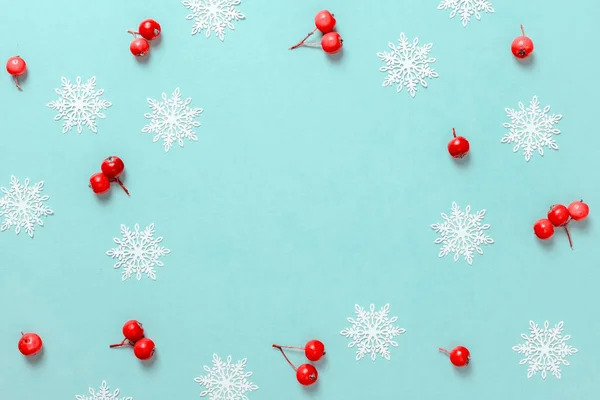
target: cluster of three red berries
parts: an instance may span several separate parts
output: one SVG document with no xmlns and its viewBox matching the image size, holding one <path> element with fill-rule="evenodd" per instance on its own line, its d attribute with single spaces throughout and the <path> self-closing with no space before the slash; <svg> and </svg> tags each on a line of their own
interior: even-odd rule
<svg viewBox="0 0 600 400">
<path fill-rule="evenodd" d="M 117 182 L 129 196 L 129 192 L 120 179 L 120 177 L 124 171 L 124 163 L 118 156 L 110 156 L 103 161 L 101 165 L 101 172 L 96 173 L 91 176 L 89 185 L 92 189 L 94 193 L 100 195 L 106 193 L 110 188 L 111 182 Z"/>
<path fill-rule="evenodd" d="M 297 44 L 291 47 L 290 50 L 292 50 L 302 46 L 311 47 L 316 47 L 320 44 L 314 42 L 306 43 L 306 40 L 318 30 L 323 33 L 320 45 L 325 53 L 330 54 L 335 54 L 343 47 L 343 41 L 339 33 L 333 31 L 335 30 L 336 20 L 333 14 L 325 9 L 317 13 L 315 17 L 315 29 L 307 35 L 304 39 Z"/>
<path fill-rule="evenodd" d="M 130 50 L 133 55 L 137 57 L 142 57 L 149 53 L 150 46 L 148 42 L 157 39 L 161 33 L 161 27 L 159 23 L 152 19 L 146 19 L 139 24 L 138 32 L 130 30 L 126 31 L 134 36 L 134 40 L 130 44 Z M 137 34 L 142 37 L 138 39 Z"/>
<path fill-rule="evenodd" d="M 546 218 L 538 220 L 534 225 L 534 232 L 537 237 L 542 240 L 546 240 L 552 237 L 554 233 L 554 227 L 564 227 L 569 241 L 570 247 L 573 248 L 571 237 L 568 228 L 568 224 L 573 220 L 577 221 L 585 219 L 589 213 L 589 206 L 581 200 L 582 201 L 574 201 L 567 207 L 561 204 L 558 204 L 551 207 Z"/>
<path fill-rule="evenodd" d="M 121 343 L 108 346 L 111 348 L 126 346 L 133 346 L 134 355 L 141 360 L 147 360 L 151 358 L 155 351 L 155 344 L 151 339 L 144 337 L 144 332 L 143 325 L 136 320 L 129 320 L 124 325 L 122 329 L 123 335 L 125 337 Z"/>
<path fill-rule="evenodd" d="M 293 346 L 282 346 L 273 344 L 272 347 L 279 349 L 288 363 L 296 372 L 296 378 L 299 383 L 305 386 L 309 386 L 317 382 L 318 376 L 318 372 L 314 365 L 306 363 L 296 367 L 288 358 L 283 349 L 293 349 L 304 350 L 306 358 L 313 362 L 319 361 L 326 353 L 324 344 L 318 340 L 311 340 L 306 343 L 305 347 Z"/>
</svg>

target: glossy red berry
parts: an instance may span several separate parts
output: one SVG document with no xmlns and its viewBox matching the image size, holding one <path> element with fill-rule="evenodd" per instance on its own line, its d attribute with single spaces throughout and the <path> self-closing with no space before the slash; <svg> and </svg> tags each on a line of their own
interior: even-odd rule
<svg viewBox="0 0 600 400">
<path fill-rule="evenodd" d="M 454 127 L 453 130 L 453 134 L 454 138 L 448 143 L 448 151 L 453 158 L 463 158 L 469 151 L 470 145 L 467 139 L 461 136 L 457 137 Z"/>
<path fill-rule="evenodd" d="M 139 34 L 146 40 L 153 40 L 159 37 L 161 33 L 161 27 L 159 23 L 152 19 L 146 19 L 140 23 L 138 30 Z"/>
<path fill-rule="evenodd" d="M 133 351 L 136 357 L 141 360 L 146 360 L 150 359 L 153 355 L 155 351 L 155 346 L 154 342 L 150 339 L 146 338 L 142 338 L 135 343 Z"/>
<path fill-rule="evenodd" d="M 299 383 L 305 386 L 308 386 L 313 384 L 317 381 L 318 377 L 318 373 L 316 369 L 313 365 L 309 364 L 302 364 L 297 368 L 296 373 L 296 377 Z"/>
<path fill-rule="evenodd" d="M 524 30 L 521 24 L 522 35 L 514 39 L 511 45 L 511 50 L 514 56 L 518 58 L 523 59 L 529 56 L 534 50 L 534 46 L 533 42 L 530 38 L 525 35 Z"/>
<path fill-rule="evenodd" d="M 548 239 L 552 237 L 554 233 L 554 228 L 550 220 L 544 218 L 537 221 L 534 225 L 534 232 L 537 237 L 542 240 Z"/>
<path fill-rule="evenodd" d="M 548 219 L 553 225 L 558 227 L 564 225 L 568 221 L 569 217 L 569 213 L 567 207 L 561 204 L 552 206 L 552 207 L 548 213 Z"/>
<path fill-rule="evenodd" d="M 142 57 L 146 55 L 149 51 L 149 44 L 147 40 L 143 38 L 136 38 L 131 42 L 130 46 L 130 50 L 133 55 L 137 57 Z"/>
<path fill-rule="evenodd" d="M 120 176 L 124 170 L 124 163 L 119 157 L 115 156 L 110 156 L 103 161 L 101 165 L 101 170 L 104 175 L 110 179 L 114 179 Z"/>
<path fill-rule="evenodd" d="M 451 363 L 455 366 L 460 367 L 464 367 L 468 365 L 470 361 L 470 352 L 466 347 L 462 346 L 458 346 L 453 348 L 449 355 Z"/>
<path fill-rule="evenodd" d="M 577 221 L 585 219 L 589 213 L 589 206 L 582 201 L 573 201 L 568 207 L 568 212 L 572 219 Z"/>
<path fill-rule="evenodd" d="M 43 344 L 42 340 L 38 334 L 32 333 L 25 333 L 21 332 L 22 335 L 18 343 L 18 348 L 21 353 L 25 356 L 32 356 L 38 353 L 42 348 Z"/>
<path fill-rule="evenodd" d="M 304 350 L 305 350 L 305 355 L 309 360 L 314 362 L 320 360 L 325 354 L 325 346 L 321 341 L 317 340 L 311 340 L 306 343 Z"/>
<path fill-rule="evenodd" d="M 323 51 L 329 54 L 334 54 L 341 50 L 343 45 L 343 41 L 339 33 L 335 32 L 329 32 L 322 37 L 321 44 Z"/>
<path fill-rule="evenodd" d="M 14 56 L 9 58 L 6 65 L 6 69 L 9 74 L 12 75 L 16 85 L 19 90 L 21 90 L 18 80 L 18 76 L 23 75 L 26 71 L 26 62 L 19 56 Z"/>
<path fill-rule="evenodd" d="M 333 14 L 326 10 L 322 10 L 317 13 L 315 17 L 315 22 L 316 28 L 320 31 L 325 34 L 333 31 L 335 27 L 336 23 L 336 19 L 335 19 Z"/>
<path fill-rule="evenodd" d="M 106 193 L 110 188 L 110 179 L 101 172 L 93 174 L 90 178 L 90 186 L 95 194 L 99 194 L 98 195 Z"/>
<path fill-rule="evenodd" d="M 125 338 L 130 341 L 135 343 L 136 342 L 144 337 L 144 330 L 142 324 L 136 320 L 129 320 L 123 325 L 122 332 Z"/>
</svg>

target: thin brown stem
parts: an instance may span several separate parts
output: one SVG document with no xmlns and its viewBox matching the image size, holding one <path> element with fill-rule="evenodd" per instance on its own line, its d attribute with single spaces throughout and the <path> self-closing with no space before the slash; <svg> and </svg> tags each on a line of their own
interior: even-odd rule
<svg viewBox="0 0 600 400">
<path fill-rule="evenodd" d="M 520 26 L 522 33 L 523 36 L 527 36 L 525 34 L 523 25 L 521 24 Z"/>
<path fill-rule="evenodd" d="M 568 238 L 571 249 L 573 249 L 573 245 L 570 233 L 568 229 L 567 224 L 565 224 L 564 227 L 565 230 Z"/>
<path fill-rule="evenodd" d="M 447 350 L 442 348 L 438 348 L 439 351 L 444 353 L 448 355 L 450 355 L 450 352 Z"/>
<path fill-rule="evenodd" d="M 292 50 L 297 48 L 303 45 L 307 39 L 311 36 L 316 32 L 317 28 L 315 26 L 315 28 L 312 32 L 308 33 L 306 37 L 301 41 L 297 44 L 289 48 L 291 49 L 288 50 Z"/>
<path fill-rule="evenodd" d="M 285 346 L 275 345 L 275 347 L 280 348 L 292 349 L 305 350 L 305 348 L 298 346 Z"/>
<path fill-rule="evenodd" d="M 129 33 L 133 35 L 135 39 L 138 36 L 135 36 L 139 34 L 139 32 L 136 32 L 131 30 L 127 30 L 127 33 Z"/>
<path fill-rule="evenodd" d="M 111 348 L 112 348 L 124 346 L 132 346 L 131 342 L 125 343 L 127 340 L 126 338 L 119 344 L 113 344 L 108 347 Z"/>
<path fill-rule="evenodd" d="M 453 137 L 457 138 L 456 137 L 456 135 L 455 128 L 452 128 Z"/>
<path fill-rule="evenodd" d="M 281 346 L 274 344 L 273 343 L 272 347 L 277 348 L 279 349 L 286 360 L 292 368 L 296 371 L 297 369 L 291 362 L 283 350 Z"/>
<path fill-rule="evenodd" d="M 13 78 L 17 88 L 20 90 L 22 90 L 22 89 L 18 81 L 18 77 L 15 75 L 14 74 Z"/>
<path fill-rule="evenodd" d="M 122 188 L 126 193 L 129 197 L 130 195 L 130 194 L 126 187 L 124 186 L 122 182 L 119 178 L 115 178 L 115 180 Z"/>
</svg>

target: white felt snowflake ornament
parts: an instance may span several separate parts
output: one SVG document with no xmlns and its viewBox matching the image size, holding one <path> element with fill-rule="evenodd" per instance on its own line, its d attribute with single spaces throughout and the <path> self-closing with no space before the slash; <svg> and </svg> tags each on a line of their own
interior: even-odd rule
<svg viewBox="0 0 600 400">
<path fill-rule="evenodd" d="M 206 388 L 200 394 L 201 397 L 208 396 L 209 400 L 248 400 L 247 393 L 258 390 L 258 386 L 248 380 L 254 373 L 245 371 L 247 359 L 245 358 L 232 364 L 232 357 L 228 356 L 225 362 L 218 354 L 213 354 L 212 367 L 204 366 L 204 370 L 207 374 L 193 380 Z"/>
<path fill-rule="evenodd" d="M 22 228 L 33 239 L 36 224 L 40 226 L 44 225 L 42 217 L 53 215 L 53 211 L 43 203 L 49 199 L 49 195 L 42 195 L 44 183 L 43 181 L 38 182 L 30 186 L 30 179 L 27 177 L 22 185 L 15 176 L 11 176 L 10 184 L 10 188 L 1 187 L 0 190 L 5 195 L 0 198 L 0 215 L 3 219 L 0 231 L 5 231 L 13 227 L 15 228 L 15 232 L 18 236 Z"/>
<path fill-rule="evenodd" d="M 460 16 L 463 27 L 467 26 L 473 16 L 479 21 L 481 18 L 481 13 L 494 13 L 494 10 L 490 1 L 486 0 L 442 0 L 436 9 L 441 10 L 452 10 L 450 14 L 450 18 L 454 18 L 458 12 Z"/>
<path fill-rule="evenodd" d="M 241 0 L 183 0 L 182 3 L 186 8 L 191 10 L 192 12 L 186 16 L 186 20 L 194 20 L 194 24 L 191 34 L 194 35 L 204 30 L 207 38 L 211 36 L 211 31 L 222 41 L 224 40 L 226 27 L 234 31 L 233 21 L 238 21 L 245 18 L 244 14 L 237 10 L 236 6 L 240 5 Z"/>
<path fill-rule="evenodd" d="M 102 382 L 98 391 L 96 391 L 92 388 L 89 388 L 89 395 L 75 395 L 76 400 L 133 400 L 133 397 L 124 397 L 126 396 L 119 397 L 120 391 L 119 389 L 115 389 L 112 393 L 106 381 L 102 381 Z"/>
</svg>

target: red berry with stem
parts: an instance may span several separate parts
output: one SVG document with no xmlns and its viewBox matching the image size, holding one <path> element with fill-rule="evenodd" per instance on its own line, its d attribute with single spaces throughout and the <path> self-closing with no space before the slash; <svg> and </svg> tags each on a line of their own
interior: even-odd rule
<svg viewBox="0 0 600 400">
<path fill-rule="evenodd" d="M 553 236 L 554 232 L 554 228 L 550 220 L 544 218 L 537 221 L 534 225 L 534 232 L 537 237 L 542 240 L 546 240 Z"/>
<path fill-rule="evenodd" d="M 146 55 L 149 51 L 149 44 L 147 40 L 143 38 L 135 38 L 130 44 L 130 50 L 133 55 L 137 57 L 142 57 Z"/>
<path fill-rule="evenodd" d="M 316 28 L 320 31 L 325 34 L 333 31 L 335 27 L 336 23 L 336 19 L 335 19 L 333 14 L 327 10 L 322 10 L 317 13 L 315 17 L 315 22 Z"/>
<path fill-rule="evenodd" d="M 343 45 L 343 41 L 339 33 L 335 32 L 329 32 L 322 37 L 321 44 L 322 49 L 328 54 L 334 54 L 341 50 Z"/>
<path fill-rule="evenodd" d="M 568 207 L 568 213 L 572 219 L 577 221 L 585 219 L 589 213 L 589 206 L 582 201 L 573 201 Z"/>
<path fill-rule="evenodd" d="M 90 178 L 90 183 L 89 185 L 92 189 L 94 193 L 99 195 L 107 192 L 110 188 L 110 180 L 103 173 L 99 172 L 94 174 Z"/>
<path fill-rule="evenodd" d="M 124 325 L 122 329 L 123 334 L 126 339 L 132 342 L 136 342 L 144 337 L 144 330 L 142 324 L 136 320 L 128 320 Z"/>
<path fill-rule="evenodd" d="M 39 352 L 42 348 L 43 344 L 42 340 L 38 334 L 32 333 L 25 333 L 21 332 L 21 337 L 18 343 L 18 348 L 21 353 L 25 356 L 33 356 Z"/>
<path fill-rule="evenodd" d="M 22 90 L 20 85 L 18 81 L 18 76 L 23 75 L 26 71 L 26 62 L 19 56 L 13 56 L 8 59 L 6 66 L 7 71 L 13 78 L 17 88 L 20 90 Z"/>
<path fill-rule="evenodd" d="M 450 351 L 449 351 L 442 348 L 438 348 L 438 350 L 448 355 L 452 364 L 457 367 L 464 367 L 468 365 L 470 361 L 470 351 L 466 347 L 462 346 L 457 346 Z"/>
<path fill-rule="evenodd" d="M 141 360 L 147 360 L 151 358 L 154 354 L 155 350 L 155 346 L 154 342 L 150 339 L 146 338 L 143 338 L 135 343 L 133 351 L 136 357 Z"/>
<path fill-rule="evenodd" d="M 326 354 L 324 345 L 321 341 L 317 340 L 311 340 L 306 343 L 304 350 L 305 355 L 309 360 L 314 362 L 318 361 Z"/>
<path fill-rule="evenodd" d="M 548 219 L 553 225 L 557 227 L 565 225 L 569 219 L 569 213 L 567 207 L 561 204 L 559 204 L 551 207 L 550 211 L 548 213 Z"/>
<path fill-rule="evenodd" d="M 146 19 L 140 23 L 138 30 L 140 35 L 147 40 L 153 40 L 159 37 L 161 33 L 161 27 L 159 23 L 152 19 Z"/>
<path fill-rule="evenodd" d="M 273 343 L 272 347 L 279 349 L 287 362 L 296 372 L 296 377 L 299 383 L 306 386 L 314 384 L 318 378 L 318 373 L 316 369 L 313 365 L 309 364 L 303 364 L 296 368 L 291 362 L 285 353 L 283 349 L 284 347 L 289 348 L 296 348 L 298 347 L 286 346 L 280 346 Z"/>
<path fill-rule="evenodd" d="M 119 157 L 115 156 L 110 156 L 103 161 L 101 165 L 101 171 L 110 181 L 114 181 L 118 183 L 126 193 L 128 195 L 130 193 L 119 178 L 124 170 L 124 163 Z"/>
<path fill-rule="evenodd" d="M 453 158 L 463 158 L 469 151 L 470 145 L 467 139 L 461 136 L 457 136 L 454 128 L 452 128 L 454 138 L 448 143 L 448 151 Z"/>
<path fill-rule="evenodd" d="M 520 36 L 514 39 L 511 45 L 511 50 L 514 56 L 520 59 L 523 59 L 527 57 L 532 53 L 534 49 L 534 45 L 531 39 L 525 35 L 523 25 L 521 25 L 522 36 Z"/>
</svg>

